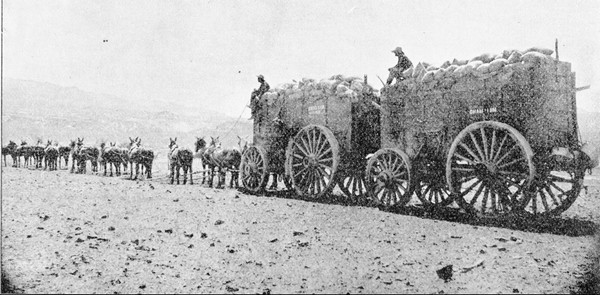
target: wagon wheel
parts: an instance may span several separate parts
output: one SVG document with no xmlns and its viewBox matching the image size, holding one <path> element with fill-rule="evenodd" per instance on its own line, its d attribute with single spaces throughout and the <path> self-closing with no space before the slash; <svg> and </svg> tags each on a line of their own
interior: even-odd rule
<svg viewBox="0 0 600 295">
<path fill-rule="evenodd" d="M 519 207 L 526 212 L 538 216 L 549 216 L 558 215 L 567 210 L 576 200 L 581 190 L 584 178 L 585 170 L 581 169 L 576 169 L 569 171 L 562 171 L 551 167 L 547 161 L 536 165 L 536 176 L 527 194 L 522 200 Z"/>
<path fill-rule="evenodd" d="M 364 176 L 364 172 L 344 172 L 340 171 L 339 175 L 337 178 L 337 183 L 339 187 L 343 194 L 349 198 L 351 203 L 359 203 L 365 200 L 366 192 L 366 185 Z"/>
<path fill-rule="evenodd" d="M 506 124 L 492 121 L 484 121 L 471 124 L 459 133 L 450 148 L 446 165 L 446 178 L 451 191 L 454 195 L 458 204 L 466 211 L 486 215 L 498 215 L 507 213 L 517 209 L 519 201 L 527 191 L 535 175 L 535 171 L 532 160 L 533 154 L 531 148 L 523 136 L 515 129 Z"/>
<path fill-rule="evenodd" d="M 428 173 L 419 173 L 414 177 L 415 179 L 414 192 L 424 206 L 428 206 L 443 207 L 451 204 L 454 200 L 447 185 L 443 163 L 440 161 L 429 161 L 425 159 L 420 161 L 420 164 L 425 166 L 424 169 Z"/>
<path fill-rule="evenodd" d="M 292 142 L 288 147 L 286 159 L 286 171 L 289 171 L 292 184 L 296 191 L 301 197 L 320 198 L 335 186 L 335 176 L 339 162 L 339 145 L 332 132 L 324 127 L 316 125 L 308 125 L 302 129 L 294 138 Z"/>
<path fill-rule="evenodd" d="M 267 179 L 268 175 L 267 170 L 267 166 L 268 162 L 266 157 L 266 153 L 262 147 L 256 146 L 251 146 L 243 153 L 240 168 L 240 176 L 243 187 L 252 193 L 259 193 L 264 189 L 267 183 Z"/>
<path fill-rule="evenodd" d="M 411 194 L 409 189 L 411 184 L 411 169 L 408 156 L 400 150 L 387 148 L 378 151 L 368 160 L 366 171 L 366 177 L 367 191 L 370 199 L 386 207 L 398 206 L 402 206 L 410 201 Z"/>
</svg>

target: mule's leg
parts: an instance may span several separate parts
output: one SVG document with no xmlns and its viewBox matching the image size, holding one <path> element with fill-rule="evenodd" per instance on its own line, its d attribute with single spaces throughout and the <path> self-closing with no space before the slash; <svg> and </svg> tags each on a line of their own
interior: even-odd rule
<svg viewBox="0 0 600 295">
<path fill-rule="evenodd" d="M 187 175 L 188 169 L 187 165 L 184 164 L 182 170 L 183 168 L 183 184 L 185 185 L 187 182 Z"/>
<path fill-rule="evenodd" d="M 193 174 L 192 167 L 192 163 L 190 163 L 189 168 L 190 181 L 190 185 L 193 185 Z"/>
<path fill-rule="evenodd" d="M 225 182 L 226 171 L 223 167 L 219 167 L 218 180 L 218 188 L 224 188 Z"/>
<path fill-rule="evenodd" d="M 146 165 L 147 177 L 148 179 L 152 179 L 152 161 L 151 161 L 146 164 L 147 166 Z"/>
<path fill-rule="evenodd" d="M 170 168 L 170 184 L 173 184 L 174 182 L 174 165 L 171 165 Z"/>
</svg>

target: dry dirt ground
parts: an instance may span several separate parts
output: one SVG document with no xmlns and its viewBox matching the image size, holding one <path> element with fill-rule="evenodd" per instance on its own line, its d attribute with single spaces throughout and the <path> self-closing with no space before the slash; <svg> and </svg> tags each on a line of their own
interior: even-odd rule
<svg viewBox="0 0 600 295">
<path fill-rule="evenodd" d="M 591 270 L 598 267 L 598 236 L 594 234 L 600 219 L 600 169 L 586 179 L 587 193 L 583 192 L 576 203 L 559 218 L 548 220 L 478 220 L 447 209 L 430 213 L 415 207 L 395 212 L 386 212 L 376 208 L 299 200 L 282 193 L 268 196 L 253 196 L 231 189 L 213 189 L 200 184 L 175 186 L 167 184 L 162 173 L 155 173 L 155 180 L 132 181 L 125 178 L 70 174 L 66 170 L 50 172 L 23 168 L 2 167 L 2 274 L 4 291 L 35 293 L 381 293 L 561 293 L 598 291 Z M 445 283 L 435 272 L 448 265 L 453 265 L 452 278 Z"/>
</svg>

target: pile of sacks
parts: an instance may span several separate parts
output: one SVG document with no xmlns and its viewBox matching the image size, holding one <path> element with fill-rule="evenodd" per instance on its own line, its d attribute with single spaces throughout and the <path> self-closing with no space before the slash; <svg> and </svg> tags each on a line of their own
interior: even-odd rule
<svg viewBox="0 0 600 295">
<path fill-rule="evenodd" d="M 421 62 L 403 72 L 405 79 L 402 83 L 413 83 L 417 82 L 426 83 L 450 78 L 457 80 L 463 77 L 470 75 L 477 77 L 492 76 L 497 73 L 505 72 L 519 65 L 528 65 L 532 66 L 539 65 L 543 66 L 550 63 L 555 59 L 551 56 L 553 50 L 543 48 L 533 47 L 524 51 L 514 50 L 505 50 L 499 54 L 484 54 L 474 57 L 469 60 L 460 60 L 446 61 L 441 66 L 437 67 L 424 62 Z"/>
<path fill-rule="evenodd" d="M 271 105 L 280 98 L 283 97 L 291 101 L 299 99 L 305 101 L 309 99 L 316 99 L 333 97 L 337 97 L 344 100 L 355 102 L 366 94 L 377 95 L 378 91 L 369 85 L 362 79 L 358 77 L 346 77 L 342 75 L 335 75 L 329 78 L 318 81 L 304 77 L 301 81 L 295 81 L 292 83 L 287 83 L 274 88 L 263 94 L 262 99 L 267 105 Z"/>
</svg>

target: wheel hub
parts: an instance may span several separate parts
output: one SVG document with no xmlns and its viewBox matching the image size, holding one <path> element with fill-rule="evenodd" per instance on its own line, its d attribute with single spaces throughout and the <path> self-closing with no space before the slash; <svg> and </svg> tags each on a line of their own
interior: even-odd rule
<svg viewBox="0 0 600 295">
<path fill-rule="evenodd" d="M 477 174 L 483 176 L 484 179 L 492 180 L 497 178 L 498 174 L 498 168 L 496 164 L 494 163 L 489 162 L 485 162 L 477 163 L 475 167 Z"/>
<path fill-rule="evenodd" d="M 389 188 L 394 182 L 393 181 L 393 176 L 391 172 L 391 171 L 386 170 L 381 172 L 377 175 L 377 181 L 381 182 L 382 183 L 387 187 Z"/>
<path fill-rule="evenodd" d="M 303 159 L 303 162 L 302 162 L 305 167 L 308 167 L 313 168 L 318 166 L 318 160 L 315 154 L 311 153 Z"/>
</svg>

